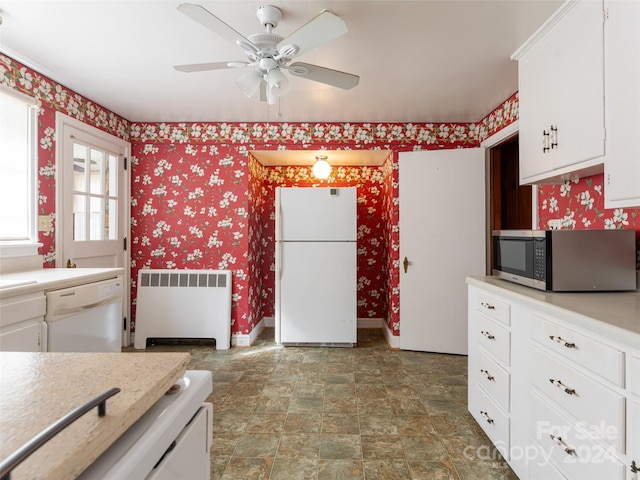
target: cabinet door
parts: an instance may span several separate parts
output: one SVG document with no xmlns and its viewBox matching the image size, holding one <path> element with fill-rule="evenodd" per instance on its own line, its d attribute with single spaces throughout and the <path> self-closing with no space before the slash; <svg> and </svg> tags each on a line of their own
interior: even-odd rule
<svg viewBox="0 0 640 480">
<path fill-rule="evenodd" d="M 551 101 L 552 81 L 547 67 L 548 61 L 552 54 L 551 38 L 543 37 L 518 61 L 519 87 L 519 147 L 520 177 L 521 183 L 526 183 L 529 178 L 551 171 L 553 167 L 550 151 L 544 150 L 545 144 L 543 132 L 549 132 L 551 112 Z"/>
<path fill-rule="evenodd" d="M 34 322 L 30 321 L 14 325 L 3 330 L 0 334 L 0 351 L 19 352 L 37 352 L 47 350 L 42 348 L 41 340 L 43 337 L 42 332 L 44 321 Z"/>
<path fill-rule="evenodd" d="M 210 478 L 210 461 L 209 454 L 210 442 L 208 438 L 211 434 L 211 422 L 210 418 L 211 412 L 208 408 L 201 408 L 180 434 L 170 449 L 162 457 L 151 473 L 147 476 L 145 480 L 171 480 L 183 478 L 205 480 Z"/>
<path fill-rule="evenodd" d="M 554 30 L 553 49 L 548 68 L 553 80 L 552 109 L 553 117 L 548 119 L 555 130 L 551 134 L 551 151 L 554 170 L 603 156 L 604 152 L 604 83 L 603 6 L 602 1 L 593 1 L 589 0 L 580 2 L 559 21 Z"/>
<path fill-rule="evenodd" d="M 605 109 L 607 129 L 607 137 L 605 167 L 605 208 L 634 207 L 640 206 L 640 143 L 637 136 L 640 131 L 640 60 L 640 1 L 608 1 L 606 5 L 607 11 L 607 19 L 605 23 Z"/>
<path fill-rule="evenodd" d="M 631 466 L 631 462 L 635 462 L 636 467 L 640 469 L 640 398 L 631 399 L 630 404 L 630 418 L 628 426 L 631 438 L 630 437 L 631 443 L 629 453 L 629 466 L 628 471 L 630 480 L 636 480 L 640 479 L 638 472 L 632 472 Z"/>
<path fill-rule="evenodd" d="M 604 82 L 603 5 L 602 1 L 583 0 L 576 2 L 567 2 L 542 28 L 533 42 L 518 59 L 520 115 L 520 183 L 540 183 L 565 179 L 578 172 L 591 174 L 601 172 L 604 152 Z"/>
</svg>

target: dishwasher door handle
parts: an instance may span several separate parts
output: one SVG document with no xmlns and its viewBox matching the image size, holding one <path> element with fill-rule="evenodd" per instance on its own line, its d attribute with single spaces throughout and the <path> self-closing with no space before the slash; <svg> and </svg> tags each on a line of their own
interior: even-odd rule
<svg viewBox="0 0 640 480">
<path fill-rule="evenodd" d="M 110 298 L 89 304 L 66 309 L 56 309 L 50 312 L 51 317 L 56 318 L 56 319 L 63 316 L 69 316 L 75 314 L 80 313 L 111 303 L 115 301 L 122 301 L 122 297 L 110 297 Z"/>
</svg>

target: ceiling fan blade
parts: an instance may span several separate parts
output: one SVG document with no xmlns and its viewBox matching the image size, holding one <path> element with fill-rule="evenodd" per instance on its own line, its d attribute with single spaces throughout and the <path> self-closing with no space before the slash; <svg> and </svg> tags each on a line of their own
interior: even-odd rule
<svg viewBox="0 0 640 480">
<path fill-rule="evenodd" d="M 300 55 L 318 46 L 342 35 L 348 31 L 346 24 L 340 17 L 327 10 L 323 10 L 322 12 L 277 44 L 278 52 L 283 47 L 291 44 L 298 47 L 298 51 L 294 56 Z"/>
<path fill-rule="evenodd" d="M 195 4 L 183 3 L 178 6 L 177 9 L 189 17 L 228 41 L 237 45 L 243 42 L 251 46 L 255 47 L 255 45 L 245 37 L 213 14 L 201 6 Z"/>
<path fill-rule="evenodd" d="M 347 90 L 356 86 L 359 82 L 359 76 L 319 66 L 301 62 L 297 62 L 292 64 L 288 67 L 289 73 L 293 75 L 340 88 Z"/>
<path fill-rule="evenodd" d="M 248 62 L 217 62 L 205 63 L 193 64 L 177 65 L 172 68 L 179 71 L 188 73 L 214 70 L 231 68 L 235 68 L 248 65 Z"/>
</svg>

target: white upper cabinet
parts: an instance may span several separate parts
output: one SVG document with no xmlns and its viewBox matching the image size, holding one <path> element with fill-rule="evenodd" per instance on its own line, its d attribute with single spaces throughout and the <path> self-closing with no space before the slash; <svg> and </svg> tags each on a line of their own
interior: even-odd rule
<svg viewBox="0 0 640 480">
<path fill-rule="evenodd" d="M 520 167 L 520 183 L 540 183 L 557 182 L 580 175 L 587 175 L 602 172 L 605 149 L 603 0 L 569 0 L 511 57 L 518 60 L 519 77 Z"/>
<path fill-rule="evenodd" d="M 605 116 L 607 127 L 605 166 L 605 208 L 640 207 L 640 1 L 606 1 L 605 44 Z"/>
</svg>

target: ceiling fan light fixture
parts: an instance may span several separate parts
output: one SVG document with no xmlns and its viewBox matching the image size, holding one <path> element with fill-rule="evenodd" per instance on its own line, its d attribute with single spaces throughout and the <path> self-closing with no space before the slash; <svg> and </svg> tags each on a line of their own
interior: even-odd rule
<svg viewBox="0 0 640 480">
<path fill-rule="evenodd" d="M 331 172 L 331 165 L 328 163 L 326 155 L 319 155 L 315 157 L 316 161 L 312 168 L 312 172 L 315 177 L 319 179 L 327 179 Z"/>
<path fill-rule="evenodd" d="M 279 68 L 273 68 L 268 73 L 268 90 L 271 95 L 278 97 L 286 95 L 291 89 L 291 85 L 286 77 Z"/>
<path fill-rule="evenodd" d="M 235 83 L 245 96 L 252 97 L 256 93 L 260 86 L 262 79 L 260 73 L 255 70 L 250 70 L 242 75 L 236 79 Z"/>
</svg>

